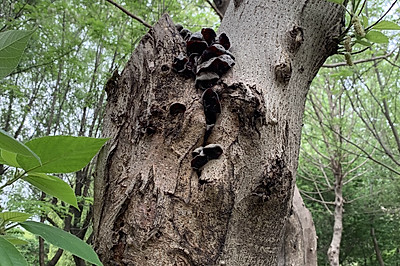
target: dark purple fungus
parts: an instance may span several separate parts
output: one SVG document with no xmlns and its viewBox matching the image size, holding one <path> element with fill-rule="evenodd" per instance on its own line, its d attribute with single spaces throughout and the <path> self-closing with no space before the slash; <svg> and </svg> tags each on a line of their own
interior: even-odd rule
<svg viewBox="0 0 400 266">
<path fill-rule="evenodd" d="M 203 147 L 201 146 L 192 151 L 192 157 L 195 157 L 201 154 L 203 154 L 202 151 L 203 151 Z"/>
<path fill-rule="evenodd" d="M 231 46 L 230 41 L 226 34 L 225 33 L 221 33 L 218 37 L 218 39 L 217 43 L 218 43 L 223 46 L 227 51 L 230 47 Z"/>
<path fill-rule="evenodd" d="M 201 55 L 207 47 L 207 42 L 200 40 L 190 40 L 188 41 L 187 42 L 187 54 L 189 55 L 194 54 Z"/>
<path fill-rule="evenodd" d="M 201 31 L 201 33 L 204 39 L 207 43 L 209 45 L 210 45 L 215 42 L 216 34 L 214 30 L 210 28 L 203 28 Z"/>
<path fill-rule="evenodd" d="M 176 71 L 180 73 L 182 73 L 185 69 L 186 66 L 185 66 L 189 59 L 188 58 L 184 53 L 180 53 L 176 58 L 175 56 L 172 66 L 172 68 Z"/>
<path fill-rule="evenodd" d="M 180 24 L 176 24 L 175 26 L 178 31 L 180 32 L 183 28 L 184 27 Z"/>
<path fill-rule="evenodd" d="M 191 160 L 191 167 L 194 169 L 199 169 L 203 167 L 208 161 L 207 155 L 201 154 L 196 156 Z"/>
<path fill-rule="evenodd" d="M 204 28 L 199 32 L 192 33 L 179 24 L 175 26 L 186 42 L 186 54 L 182 53 L 175 58 L 172 67 L 177 72 L 187 77 L 191 77 L 195 76 L 195 87 L 204 90 L 202 100 L 206 123 L 206 131 L 204 135 L 204 143 L 205 147 L 197 147 L 192 153 L 191 167 L 195 170 L 200 177 L 201 173 L 200 169 L 207 164 L 209 160 L 217 159 L 222 155 L 223 151 L 221 146 L 217 144 L 206 144 L 208 138 L 211 134 L 218 117 L 221 112 L 221 106 L 218 94 L 212 88 L 229 69 L 234 66 L 235 57 L 228 51 L 231 46 L 230 40 L 224 32 L 218 36 L 212 28 Z M 186 106 L 180 103 L 173 103 L 170 107 L 169 111 L 171 115 L 175 115 L 186 112 Z M 203 180 L 199 179 L 200 185 Z"/>
<path fill-rule="evenodd" d="M 201 73 L 202 72 L 213 72 L 221 76 L 227 72 L 235 63 L 234 60 L 228 55 L 224 54 L 210 59 L 209 60 L 198 65 L 197 70 L 197 74 Z"/>
<path fill-rule="evenodd" d="M 207 157 L 209 160 L 216 159 L 217 159 L 222 155 L 223 151 L 221 146 L 217 144 L 210 144 L 206 146 L 205 146 L 202 151 Z"/>
<path fill-rule="evenodd" d="M 203 72 L 197 75 L 196 74 L 195 86 L 200 89 L 205 90 L 215 85 L 219 79 L 219 75 L 213 72 Z"/>
<path fill-rule="evenodd" d="M 180 31 L 180 35 L 184 38 L 182 39 L 187 40 L 191 37 L 191 33 L 188 29 L 184 28 Z"/>
<path fill-rule="evenodd" d="M 206 125 L 211 125 L 215 124 L 218 116 L 221 112 L 221 107 L 218 95 L 213 89 L 210 88 L 203 92 L 202 98 L 204 110 L 206 121 Z"/>
</svg>

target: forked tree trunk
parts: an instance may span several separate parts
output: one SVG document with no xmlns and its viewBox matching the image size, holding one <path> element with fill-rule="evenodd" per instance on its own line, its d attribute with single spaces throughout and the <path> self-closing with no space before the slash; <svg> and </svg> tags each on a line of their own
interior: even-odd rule
<svg viewBox="0 0 400 266">
<path fill-rule="evenodd" d="M 232 1 L 220 28 L 230 37 L 236 64 L 214 89 L 218 92 L 223 109 L 207 142 L 222 145 L 223 153 L 219 159 L 208 162 L 200 173 L 191 169 L 192 151 L 202 145 L 206 129 L 200 90 L 196 90 L 193 80 L 184 78 L 171 71 L 171 64 L 175 56 L 186 49 L 184 43 L 168 16 L 164 16 L 143 38 L 121 75 L 114 75 L 107 85 L 108 99 L 103 134 L 112 138 L 100 154 L 95 183 L 95 204 L 94 213 L 95 247 L 105 265 L 316 265 L 316 251 L 304 248 L 315 245 L 315 231 L 305 223 L 312 224 L 310 216 L 304 216 L 300 198 L 292 209 L 292 203 L 305 99 L 311 81 L 327 57 L 335 51 L 343 10 L 338 6 L 321 0 L 283 1 L 252 0 L 248 1 Z"/>
</svg>

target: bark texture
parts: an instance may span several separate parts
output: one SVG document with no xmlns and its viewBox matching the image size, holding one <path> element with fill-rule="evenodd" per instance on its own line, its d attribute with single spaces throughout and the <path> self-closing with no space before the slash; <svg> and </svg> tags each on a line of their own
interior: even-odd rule
<svg viewBox="0 0 400 266">
<path fill-rule="evenodd" d="M 278 265 L 292 265 L 317 266 L 317 240 L 315 228 L 310 211 L 305 207 L 297 186 L 296 186 L 294 191 L 293 200 L 292 212 L 286 224 L 285 231 L 283 256 L 278 257 L 280 258 Z"/>
<path fill-rule="evenodd" d="M 195 89 L 193 80 L 183 78 L 170 70 L 173 58 L 184 50 L 184 43 L 168 16 L 164 16 L 141 41 L 121 75 L 115 74 L 107 84 L 108 100 L 104 125 L 104 136 L 112 138 L 100 154 L 95 185 L 94 227 L 95 247 L 105 265 L 308 265 L 316 251 L 305 250 L 298 260 L 284 255 L 309 245 L 295 237 L 285 238 L 288 232 L 294 232 L 287 219 L 296 219 L 299 209 L 291 208 L 305 99 L 311 81 L 327 57 L 335 51 L 343 11 L 336 5 L 323 1 L 254 1 L 234 1 L 229 7 L 220 28 L 231 38 L 236 64 L 231 72 L 214 88 L 220 96 L 222 112 L 207 142 L 222 145 L 224 152 L 219 159 L 210 161 L 199 174 L 190 168 L 191 152 L 202 144 L 206 129 L 200 91 Z M 307 228 L 297 230 L 303 235 L 312 232 Z M 183 108 L 175 109 L 176 103 Z"/>
<path fill-rule="evenodd" d="M 343 214 L 344 208 L 343 203 L 344 205 L 343 194 L 343 178 L 342 167 L 339 159 L 338 161 L 337 157 L 332 156 L 331 161 L 331 165 L 335 179 L 335 184 L 334 188 L 335 194 L 335 202 L 334 219 L 333 234 L 331 242 L 327 252 L 328 258 L 331 266 L 339 266 L 340 246 L 343 230 Z"/>
</svg>

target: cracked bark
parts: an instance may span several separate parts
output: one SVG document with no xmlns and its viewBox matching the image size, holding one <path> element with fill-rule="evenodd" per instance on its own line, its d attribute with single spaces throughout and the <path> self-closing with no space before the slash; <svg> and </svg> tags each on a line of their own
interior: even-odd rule
<svg viewBox="0 0 400 266">
<path fill-rule="evenodd" d="M 172 59 L 185 49 L 184 43 L 168 16 L 164 16 L 143 38 L 120 76 L 114 75 L 107 85 L 108 100 L 105 117 L 103 135 L 112 138 L 100 153 L 95 181 L 94 240 L 96 249 L 105 265 L 314 265 L 316 250 L 306 251 L 297 260 L 284 254 L 303 249 L 306 245 L 300 235 L 313 234 L 310 228 L 295 229 L 302 234 L 296 235 L 289 225 L 300 226 L 286 221 L 293 219 L 299 221 L 299 208 L 291 208 L 305 99 L 311 81 L 327 57 L 335 51 L 334 36 L 339 35 L 339 22 L 343 12 L 339 6 L 321 1 L 293 1 L 286 3 L 261 0 L 257 1 L 237 1 L 228 8 L 220 30 L 226 32 L 232 41 L 236 64 L 215 89 L 220 96 L 222 111 L 207 143 L 219 143 L 225 151 L 219 159 L 208 162 L 201 173 L 201 184 L 197 173 L 190 168 L 191 152 L 202 144 L 205 131 L 205 121 L 200 91 L 196 91 L 193 80 L 183 78 L 171 71 Z M 296 52 L 292 49 L 296 44 L 288 43 L 288 36 L 295 25 L 304 29 L 304 41 Z M 291 69 L 283 68 L 282 82 L 277 79 L 276 68 L 282 59 L 289 60 Z M 169 108 L 176 103 L 184 105 L 183 112 L 170 112 Z"/>
</svg>

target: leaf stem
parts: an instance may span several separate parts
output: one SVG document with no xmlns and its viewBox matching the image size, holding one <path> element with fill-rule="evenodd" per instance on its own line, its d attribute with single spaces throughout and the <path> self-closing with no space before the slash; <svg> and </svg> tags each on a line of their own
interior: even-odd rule
<svg viewBox="0 0 400 266">
<path fill-rule="evenodd" d="M 366 28 L 365 27 L 365 31 L 367 31 L 372 28 L 378 23 L 387 15 L 397 2 L 397 0 L 395 0 L 392 4 L 390 8 L 385 12 L 383 16 L 382 16 L 374 23 Z"/>
<path fill-rule="evenodd" d="M 12 179 L 8 180 L 4 185 L 0 187 L 0 192 L 7 186 L 11 185 L 12 184 L 21 178 L 26 174 L 26 171 L 23 172 L 19 175 L 15 175 Z"/>
</svg>

